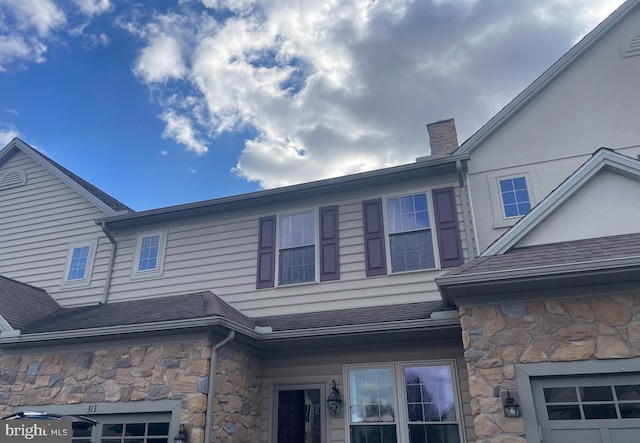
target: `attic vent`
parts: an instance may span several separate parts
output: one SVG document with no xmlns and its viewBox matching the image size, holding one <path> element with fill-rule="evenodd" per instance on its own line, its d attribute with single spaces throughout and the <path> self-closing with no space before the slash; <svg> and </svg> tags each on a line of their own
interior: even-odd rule
<svg viewBox="0 0 640 443">
<path fill-rule="evenodd" d="M 623 58 L 629 57 L 636 56 L 640 55 L 640 34 L 636 34 L 625 41 L 622 46 L 621 50 Z"/>
<path fill-rule="evenodd" d="M 22 170 L 11 170 L 5 174 L 0 176 L 0 189 L 4 189 L 16 187 L 24 185 L 26 182 L 26 173 Z"/>
</svg>

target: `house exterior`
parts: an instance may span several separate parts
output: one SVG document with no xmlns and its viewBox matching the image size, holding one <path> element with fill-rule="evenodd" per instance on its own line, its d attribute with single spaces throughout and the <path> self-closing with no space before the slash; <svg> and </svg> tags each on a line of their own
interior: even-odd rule
<svg viewBox="0 0 640 443">
<path fill-rule="evenodd" d="M 39 257 L 39 248 L 21 250 L 23 261 L 15 267 L 10 256 L 0 267 L 0 371 L 0 409 L 3 415 L 22 410 L 88 415 L 99 423 L 92 431 L 76 430 L 77 441 L 106 438 L 120 442 L 133 435 L 149 443 L 170 441 L 183 424 L 191 442 L 364 442 L 382 438 L 419 441 L 440 437 L 452 442 L 475 441 L 458 313 L 443 303 L 434 280 L 475 255 L 468 250 L 472 233 L 464 172 L 468 157 L 442 154 L 410 164 L 356 175 L 144 212 L 134 212 L 122 205 L 118 213 L 93 210 L 93 193 L 80 193 L 74 183 L 59 182 L 59 167 L 16 138 L 1 152 L 0 181 L 14 173 L 19 159 L 25 177 L 7 191 L 1 212 L 8 220 L 24 198 L 43 193 L 31 188 L 42 182 L 92 210 L 85 220 L 74 215 L 69 237 L 60 236 L 51 252 L 59 259 L 44 284 L 37 270 L 23 270 Z M 70 214 L 70 207 L 35 200 L 29 204 L 31 212 L 62 219 Z M 330 413 L 327 403 L 334 381 L 344 407 Z M 54 166 L 32 172 L 40 159 Z M 35 228 L 20 241 L 28 244 Z M 1 246 L 15 240 L 8 235 Z"/>
<path fill-rule="evenodd" d="M 429 125 L 432 153 L 409 164 L 340 178 L 136 213 L 17 139 L 0 151 L 0 402 L 0 415 L 27 410 L 88 415 L 99 423 L 92 431 L 77 430 L 74 441 L 162 443 L 171 441 L 184 424 L 189 443 L 231 442 L 290 443 L 558 442 L 577 437 L 587 442 L 631 442 L 640 427 L 640 335 L 638 202 L 640 138 L 637 78 L 640 73 L 640 0 L 628 0 L 458 149 L 452 119 Z M 508 396 L 518 401 L 522 417 L 506 417 L 502 407 Z M 341 403 L 328 404 L 339 392 Z"/>
</svg>

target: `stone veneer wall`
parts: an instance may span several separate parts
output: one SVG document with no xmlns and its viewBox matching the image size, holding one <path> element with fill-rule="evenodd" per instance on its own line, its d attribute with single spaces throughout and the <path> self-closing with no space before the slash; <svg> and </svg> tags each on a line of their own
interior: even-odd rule
<svg viewBox="0 0 640 443">
<path fill-rule="evenodd" d="M 262 388 L 263 383 L 261 362 L 257 359 L 228 345 L 218 350 L 217 364 L 215 380 L 215 400 L 213 406 L 213 419 L 212 442 L 219 443 L 258 443 L 260 439 L 260 427 Z"/>
<path fill-rule="evenodd" d="M 628 358 L 640 356 L 640 298 L 636 295 L 612 295 L 593 297 L 578 297 L 547 301 L 459 307 L 465 353 L 468 368 L 472 413 L 474 417 L 474 427 L 479 443 L 518 443 L 526 440 L 516 434 L 524 432 L 523 420 L 504 418 L 500 398 L 496 396 L 500 390 L 517 390 L 514 365 L 518 363 L 578 361 L 578 360 Z"/>
<path fill-rule="evenodd" d="M 204 432 L 211 344 L 205 340 L 190 343 L 127 347 L 86 351 L 17 356 L 0 356 L 0 416 L 10 414 L 16 406 L 58 405 L 84 403 L 152 401 L 166 399 L 182 399 L 181 422 L 189 428 L 190 443 L 203 443 Z M 216 394 L 220 403 L 214 407 L 214 420 L 218 427 L 222 426 L 232 438 L 213 440 L 217 442 L 236 441 L 257 441 L 259 418 L 259 391 L 261 384 L 261 369 L 259 363 L 239 351 L 218 350 L 216 382 Z M 240 438 L 233 440 L 234 435 Z"/>
</svg>

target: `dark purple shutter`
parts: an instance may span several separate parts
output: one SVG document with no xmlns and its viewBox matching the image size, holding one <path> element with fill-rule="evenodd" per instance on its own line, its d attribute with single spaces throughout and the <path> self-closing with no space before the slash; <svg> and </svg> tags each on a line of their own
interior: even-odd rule
<svg viewBox="0 0 640 443">
<path fill-rule="evenodd" d="M 334 206 L 320 208 L 320 281 L 340 280 L 339 257 L 338 220 L 338 205 Z"/>
<path fill-rule="evenodd" d="M 257 266 L 257 274 L 256 289 L 274 287 L 274 281 L 276 245 L 275 246 L 276 236 L 276 217 L 273 216 L 259 218 L 259 230 Z"/>
<path fill-rule="evenodd" d="M 385 239 L 383 218 L 382 203 L 381 199 L 367 200 L 362 203 L 364 231 L 365 253 L 366 275 L 368 276 L 387 275 L 385 244 Z"/>
<path fill-rule="evenodd" d="M 460 266 L 464 261 L 462 250 L 457 215 L 455 197 L 455 192 L 453 187 L 432 190 L 433 197 L 437 236 L 441 267 L 446 268 Z"/>
</svg>

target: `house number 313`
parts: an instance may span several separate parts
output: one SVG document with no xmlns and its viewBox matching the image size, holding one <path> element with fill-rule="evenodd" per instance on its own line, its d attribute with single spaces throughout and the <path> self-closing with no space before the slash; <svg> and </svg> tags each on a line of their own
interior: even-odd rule
<svg viewBox="0 0 640 443">
<path fill-rule="evenodd" d="M 91 404 L 87 406 L 87 413 L 96 413 L 97 411 L 97 405 L 95 404 Z"/>
</svg>

